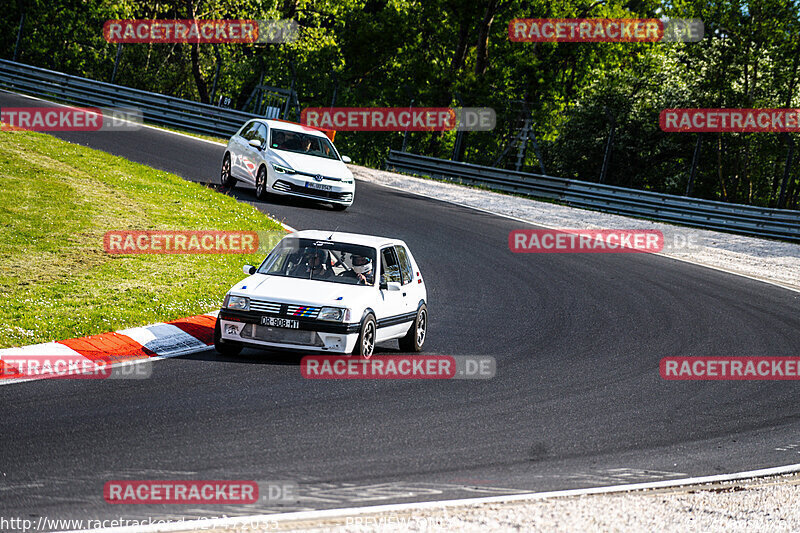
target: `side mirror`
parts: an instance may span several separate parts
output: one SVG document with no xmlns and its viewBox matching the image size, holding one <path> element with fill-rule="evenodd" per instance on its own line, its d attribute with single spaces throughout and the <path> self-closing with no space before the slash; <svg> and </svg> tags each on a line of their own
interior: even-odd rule
<svg viewBox="0 0 800 533">
<path fill-rule="evenodd" d="M 256 267 L 249 265 L 244 265 L 243 268 L 243 272 L 247 275 L 252 275 L 257 271 Z"/>
<path fill-rule="evenodd" d="M 401 284 L 398 282 L 388 282 L 386 287 L 388 291 L 400 291 L 401 289 Z"/>
<path fill-rule="evenodd" d="M 347 157 L 349 156 L 341 156 L 341 160 L 345 163 L 348 164 L 352 162 L 351 158 Z"/>
<path fill-rule="evenodd" d="M 252 139 L 247 143 L 251 146 L 258 149 L 262 149 L 262 141 L 261 141 L 257 139 Z"/>
</svg>

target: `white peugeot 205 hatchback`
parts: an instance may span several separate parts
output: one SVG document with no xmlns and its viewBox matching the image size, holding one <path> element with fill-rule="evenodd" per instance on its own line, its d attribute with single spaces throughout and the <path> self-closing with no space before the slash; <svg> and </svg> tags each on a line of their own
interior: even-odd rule
<svg viewBox="0 0 800 533">
<path fill-rule="evenodd" d="M 403 240 L 372 236 L 305 229 L 284 237 L 258 268 L 246 265 L 243 270 L 249 277 L 234 285 L 226 295 L 216 323 L 214 340 L 216 351 L 226 355 L 236 355 L 243 347 L 297 349 L 320 353 L 357 354 L 369 359 L 377 343 L 398 338 L 401 351 L 419 352 L 425 340 L 428 322 L 425 285 L 417 264 Z"/>
<path fill-rule="evenodd" d="M 238 180 L 254 186 L 258 197 L 263 200 L 269 195 L 286 195 L 302 197 L 331 203 L 335 209 L 343 210 L 353 204 L 355 188 L 353 175 L 345 164 L 352 161 L 346 156 L 341 156 L 324 132 L 304 125 L 279 120 L 255 119 L 246 123 L 228 142 L 221 166 L 221 183 L 232 188 Z"/>
</svg>

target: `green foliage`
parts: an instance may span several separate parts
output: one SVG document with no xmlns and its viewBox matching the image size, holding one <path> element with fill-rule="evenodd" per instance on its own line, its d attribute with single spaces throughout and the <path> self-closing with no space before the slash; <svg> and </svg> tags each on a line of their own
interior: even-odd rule
<svg viewBox="0 0 800 533">
<path fill-rule="evenodd" d="M 191 2 L 44 0 L 18 1 L 0 22 L 0 56 L 12 56 L 20 13 L 27 12 L 19 61 L 107 81 L 111 78 L 117 46 L 103 40 L 102 23 L 113 18 L 211 18 L 294 19 L 301 26 L 300 38 L 292 43 L 245 45 L 199 45 L 192 55 L 192 45 L 124 45 L 116 81 L 124 85 L 200 101 L 209 101 L 217 65 L 219 69 L 216 95 L 231 96 L 237 108 L 242 108 L 262 75 L 265 85 L 288 88 L 294 82 L 302 107 L 331 105 L 335 92 L 337 106 L 409 106 L 444 106 L 493 107 L 499 121 L 495 131 L 466 134 L 462 160 L 491 165 L 518 131 L 529 112 L 549 174 L 598 180 L 610 125 L 609 113 L 617 123 L 607 178 L 608 183 L 674 193 L 684 192 L 696 140 L 693 134 L 663 133 L 657 124 L 660 111 L 667 107 L 798 107 L 797 91 L 800 73 L 800 16 L 796 0 L 675 0 L 665 4 L 651 0 L 592 2 L 585 0 L 476 0 L 195 0 Z M 694 194 L 708 198 L 765 205 L 774 205 L 788 145 L 773 134 L 708 134 L 704 137 Z M 705 22 L 706 36 L 701 43 L 519 43 L 509 41 L 507 32 L 510 19 L 546 17 L 700 18 Z M 342 151 L 361 163 L 380 167 L 388 149 L 402 146 L 403 133 L 339 132 L 336 140 Z M 414 133 L 408 134 L 409 151 L 451 158 L 455 133 Z M 795 167 L 789 187 L 790 198 L 797 199 L 799 171 Z M 527 150 L 526 169 L 539 169 L 534 151 Z"/>
</svg>

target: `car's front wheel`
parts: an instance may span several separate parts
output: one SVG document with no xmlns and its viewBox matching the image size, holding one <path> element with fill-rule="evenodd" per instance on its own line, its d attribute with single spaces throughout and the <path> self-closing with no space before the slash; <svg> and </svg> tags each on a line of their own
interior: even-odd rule
<svg viewBox="0 0 800 533">
<path fill-rule="evenodd" d="M 373 354 L 375 346 L 376 334 L 377 329 L 374 315 L 368 314 L 362 322 L 358 340 L 355 348 L 353 354 L 363 357 L 365 359 L 369 359 Z"/>
<path fill-rule="evenodd" d="M 232 187 L 236 184 L 236 179 L 232 177 L 231 170 L 231 161 L 230 154 L 226 153 L 223 159 L 221 170 L 221 184 L 226 187 Z"/>
<path fill-rule="evenodd" d="M 243 345 L 233 342 L 221 340 L 221 327 L 220 320 L 217 318 L 214 334 L 214 346 L 216 351 L 222 355 L 231 356 L 237 355 L 242 351 Z"/>
<path fill-rule="evenodd" d="M 411 352 L 421 352 L 427 332 L 427 309 L 424 303 L 419 308 L 417 314 L 413 323 L 407 334 L 403 337 L 399 339 L 399 346 L 402 351 Z"/>
<path fill-rule="evenodd" d="M 256 194 L 257 198 L 263 200 L 267 199 L 268 194 L 267 189 L 267 181 L 266 170 L 264 166 L 260 167 L 256 177 Z"/>
</svg>

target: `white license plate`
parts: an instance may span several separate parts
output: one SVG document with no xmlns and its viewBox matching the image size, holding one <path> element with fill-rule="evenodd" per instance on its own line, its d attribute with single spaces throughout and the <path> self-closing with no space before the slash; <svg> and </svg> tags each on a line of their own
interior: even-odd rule
<svg viewBox="0 0 800 533">
<path fill-rule="evenodd" d="M 331 191 L 333 186 L 329 185 L 310 182 L 306 182 L 306 187 L 318 190 L 327 191 Z"/>
<path fill-rule="evenodd" d="M 261 317 L 261 326 L 269 326 L 285 328 L 298 329 L 299 327 L 299 321 L 274 317 Z"/>
</svg>

